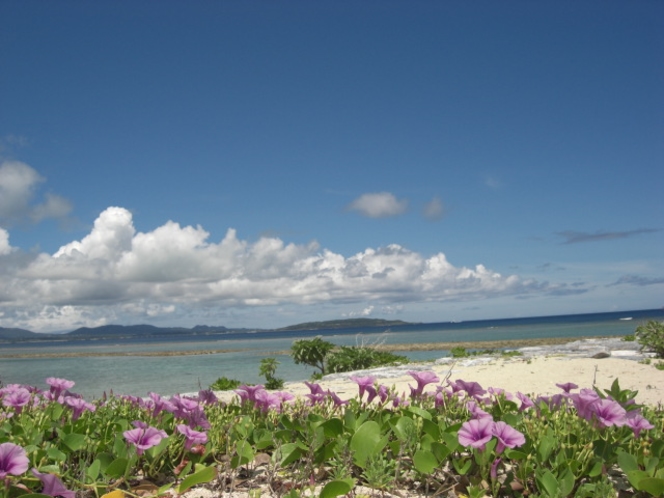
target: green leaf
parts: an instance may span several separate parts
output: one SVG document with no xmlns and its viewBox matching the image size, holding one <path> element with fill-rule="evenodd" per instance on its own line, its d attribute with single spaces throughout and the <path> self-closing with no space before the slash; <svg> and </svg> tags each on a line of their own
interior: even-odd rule
<svg viewBox="0 0 664 498">
<path fill-rule="evenodd" d="M 86 446 L 85 441 L 85 435 L 75 433 L 71 433 L 64 436 L 63 441 L 64 444 L 73 451 L 78 451 Z"/>
<path fill-rule="evenodd" d="M 56 448 L 52 447 L 46 451 L 47 456 L 52 460 L 59 462 L 61 462 L 65 461 L 67 457 L 66 454 Z"/>
<path fill-rule="evenodd" d="M 574 474 L 568 469 L 564 469 L 558 477 L 559 491 L 561 496 L 569 496 L 573 489 L 576 481 Z"/>
<path fill-rule="evenodd" d="M 186 477 L 178 487 L 178 493 L 181 494 L 187 491 L 192 487 L 196 485 L 207 483 L 211 481 L 216 478 L 217 474 L 217 470 L 214 466 L 210 466 L 203 469 L 193 474 Z"/>
<path fill-rule="evenodd" d="M 366 421 L 357 430 L 351 439 L 350 443 L 350 447 L 354 454 L 354 461 L 359 467 L 364 468 L 368 457 L 374 454 L 381 439 L 379 424 L 373 421 Z"/>
<path fill-rule="evenodd" d="M 639 470 L 639 468 L 636 457 L 625 451 L 618 452 L 617 460 L 620 467 L 625 473 L 636 470 Z"/>
<path fill-rule="evenodd" d="M 321 491 L 320 498 L 333 498 L 350 493 L 350 491 L 354 488 L 355 484 L 355 479 L 339 479 L 328 482 Z"/>
<path fill-rule="evenodd" d="M 322 424 L 321 426 L 324 430 L 326 437 L 331 439 L 339 437 L 343 432 L 343 422 L 338 418 L 331 418 Z"/>
<path fill-rule="evenodd" d="M 517 450 L 507 448 L 505 451 L 505 455 L 508 459 L 515 460 L 524 460 L 529 456 L 525 452 Z"/>
<path fill-rule="evenodd" d="M 431 438 L 435 440 L 439 440 L 441 436 L 440 435 L 440 430 L 439 426 L 435 423 L 429 420 L 423 420 L 423 424 L 422 428 L 424 433 L 428 434 Z"/>
<path fill-rule="evenodd" d="M 438 461 L 432 452 L 419 449 L 421 450 L 416 451 L 413 457 L 413 464 L 416 470 L 422 474 L 431 474 L 435 470 L 438 465 Z"/>
<path fill-rule="evenodd" d="M 406 441 L 413 436 L 416 432 L 416 425 L 412 418 L 405 416 L 401 416 L 397 421 L 392 427 L 395 434 L 398 439 L 402 441 Z"/>
<path fill-rule="evenodd" d="M 540 443 L 537 449 L 537 451 L 540 463 L 547 461 L 551 454 L 553 450 L 557 445 L 555 438 L 551 436 L 547 435 L 541 439 Z"/>
<path fill-rule="evenodd" d="M 299 459 L 302 454 L 302 451 L 297 443 L 287 443 L 278 448 L 277 455 L 280 460 L 280 465 L 285 466 Z"/>
<path fill-rule="evenodd" d="M 128 463 L 128 459 L 124 458 L 118 458 L 109 464 L 104 473 L 108 477 L 114 478 L 118 478 L 124 475 L 126 471 Z"/>
<path fill-rule="evenodd" d="M 459 475 L 465 475 L 470 469 L 472 464 L 472 460 L 468 459 L 467 460 L 461 459 L 453 459 L 452 462 L 454 467 L 456 471 Z"/>
<path fill-rule="evenodd" d="M 236 449 L 236 453 L 231 459 L 231 467 L 235 469 L 236 468 L 242 465 L 245 465 L 254 459 L 254 452 L 250 444 L 246 440 L 242 440 L 237 443 Z"/>
<path fill-rule="evenodd" d="M 91 479 L 94 482 L 97 478 L 99 475 L 101 468 L 101 462 L 99 459 L 95 459 L 89 467 L 87 468 L 86 473 L 87 477 Z"/>
<path fill-rule="evenodd" d="M 664 495 L 664 479 L 652 477 L 648 477 L 639 481 L 639 490 L 644 491 L 654 496 L 660 496 Z"/>
<path fill-rule="evenodd" d="M 432 442 L 431 445 L 431 450 L 434 455 L 439 463 L 445 461 L 451 453 L 450 449 L 445 445 L 439 442 Z"/>
<path fill-rule="evenodd" d="M 408 411 L 413 414 L 418 416 L 426 420 L 431 420 L 432 416 L 430 412 L 428 411 L 413 405 L 408 406 Z"/>
<path fill-rule="evenodd" d="M 553 474 L 548 470 L 544 470 L 543 472 L 536 476 L 536 481 L 539 489 L 545 491 L 549 497 L 555 497 L 559 490 L 559 485 L 557 480 Z"/>
</svg>

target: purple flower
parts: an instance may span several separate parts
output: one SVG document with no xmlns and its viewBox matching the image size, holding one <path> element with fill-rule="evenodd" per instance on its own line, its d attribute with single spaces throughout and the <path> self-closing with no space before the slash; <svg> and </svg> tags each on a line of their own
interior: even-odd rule
<svg viewBox="0 0 664 498">
<path fill-rule="evenodd" d="M 533 407 L 534 405 L 533 401 L 526 395 L 520 392 L 516 392 L 516 396 L 521 402 L 521 404 L 519 408 L 519 411 L 524 411 L 529 408 Z"/>
<path fill-rule="evenodd" d="M 378 396 L 381 402 L 381 403 L 385 403 L 387 400 L 389 396 L 389 391 L 388 387 L 384 385 L 380 385 L 378 391 Z"/>
<path fill-rule="evenodd" d="M 34 467 L 31 472 L 42 482 L 43 488 L 40 494 L 48 495 L 54 497 L 75 498 L 76 492 L 67 489 L 59 478 L 52 474 L 39 473 Z"/>
<path fill-rule="evenodd" d="M 627 422 L 627 416 L 626 411 L 617 401 L 606 399 L 602 399 L 592 406 L 592 412 L 600 427 L 604 428 L 611 426 L 624 426 Z"/>
<path fill-rule="evenodd" d="M 184 424 L 177 425 L 177 430 L 186 437 L 184 448 L 190 450 L 194 445 L 207 443 L 208 437 L 206 433 L 194 430 Z"/>
<path fill-rule="evenodd" d="M 569 394 L 569 397 L 572 401 L 579 415 L 586 420 L 591 420 L 593 413 L 593 406 L 601 400 L 598 394 L 593 390 L 584 388 L 578 393 Z"/>
<path fill-rule="evenodd" d="M 408 371 L 408 373 L 417 383 L 417 388 L 413 389 L 411 386 L 411 396 L 417 397 L 422 394 L 425 386 L 432 383 L 436 383 L 440 381 L 439 377 L 435 373 L 431 371 L 425 371 L 421 372 L 413 371 Z"/>
<path fill-rule="evenodd" d="M 147 427 L 138 427 L 134 429 L 126 431 L 123 434 L 126 440 L 137 448 L 137 454 L 140 455 L 146 450 L 159 444 L 163 438 L 168 437 L 165 431 L 154 428 L 154 427 L 149 426 Z"/>
<path fill-rule="evenodd" d="M 246 385 L 240 385 L 234 392 L 239 395 L 241 402 L 243 403 L 247 401 L 256 402 L 256 393 L 259 391 L 264 390 L 264 385 L 256 385 L 252 386 Z"/>
<path fill-rule="evenodd" d="M 458 440 L 461 445 L 465 447 L 469 446 L 477 449 L 484 450 L 486 444 L 493 436 L 493 427 L 494 423 L 491 418 L 485 417 L 486 418 L 473 419 L 464 423 L 458 433 Z"/>
<path fill-rule="evenodd" d="M 0 479 L 4 479 L 8 474 L 17 475 L 23 474 L 29 468 L 29 462 L 25 450 L 21 447 L 12 443 L 7 442 L 0 444 Z"/>
<path fill-rule="evenodd" d="M 50 392 L 54 398 L 59 398 L 60 394 L 66 391 L 74 386 L 76 382 L 60 378 L 52 377 L 46 378 L 46 382 L 50 387 Z"/>
<path fill-rule="evenodd" d="M 654 425 L 653 425 L 639 413 L 635 411 L 632 411 L 627 413 L 626 425 L 632 429 L 634 434 L 634 437 L 638 438 L 642 430 L 648 430 L 654 428 Z"/>
<path fill-rule="evenodd" d="M 219 400 L 218 399 L 212 390 L 208 389 L 209 390 L 200 390 L 198 394 L 199 401 L 205 404 L 212 405 L 216 404 Z"/>
<path fill-rule="evenodd" d="M 338 396 L 336 392 L 329 390 L 327 392 L 327 396 L 332 399 L 332 400 L 334 404 L 335 408 L 343 406 L 348 404 L 348 400 L 344 401 Z"/>
<path fill-rule="evenodd" d="M 473 419 L 486 418 L 493 419 L 492 415 L 480 408 L 480 407 L 477 403 L 473 401 L 469 401 L 466 406 L 470 413 Z"/>
<path fill-rule="evenodd" d="M 70 396 L 64 397 L 64 404 L 73 410 L 72 420 L 76 421 L 85 410 L 93 412 L 97 409 L 93 404 L 86 402 L 84 399 Z"/>
<path fill-rule="evenodd" d="M 513 448 L 525 444 L 525 436 L 520 432 L 502 421 L 494 423 L 493 431 L 493 435 L 497 437 L 498 441 L 496 448 L 496 454 L 501 454 L 505 447 Z"/>
<path fill-rule="evenodd" d="M 501 458 L 496 458 L 493 462 L 490 469 L 490 475 L 491 479 L 495 481 L 497 477 L 497 472 L 498 466 L 501 462 Z"/>
<path fill-rule="evenodd" d="M 307 381 L 304 381 L 304 384 L 310 389 L 310 393 L 314 395 L 323 395 L 326 393 L 325 392 L 319 384 L 315 383 L 311 383 Z"/>
<path fill-rule="evenodd" d="M 561 384 L 556 383 L 556 386 L 563 390 L 566 393 L 570 393 L 571 390 L 576 389 L 580 387 L 574 383 L 568 382 L 567 383 Z"/>
<path fill-rule="evenodd" d="M 163 398 L 158 394 L 153 392 L 149 392 L 148 394 L 150 398 L 146 403 L 146 407 L 152 409 L 152 416 L 155 417 L 159 415 L 162 411 L 166 411 L 172 413 L 177 409 L 170 401 Z"/>
<path fill-rule="evenodd" d="M 22 387 L 20 387 L 9 392 L 4 396 L 1 403 L 5 406 L 14 408 L 17 414 L 21 413 L 23 407 L 29 403 L 31 399 L 31 395 L 29 391 Z"/>
<path fill-rule="evenodd" d="M 375 378 L 371 376 L 359 377 L 355 376 L 351 376 L 350 379 L 357 383 L 359 387 L 359 397 L 361 400 L 368 386 L 372 386 L 375 382 Z"/>
<path fill-rule="evenodd" d="M 452 387 L 455 392 L 461 391 L 465 391 L 469 397 L 478 398 L 486 393 L 486 392 L 479 383 L 475 382 L 467 382 L 462 380 L 458 380 L 452 383 Z"/>
</svg>

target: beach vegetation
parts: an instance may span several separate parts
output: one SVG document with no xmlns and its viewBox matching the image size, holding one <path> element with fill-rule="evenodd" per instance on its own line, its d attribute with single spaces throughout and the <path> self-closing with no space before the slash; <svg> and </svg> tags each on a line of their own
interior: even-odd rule
<svg viewBox="0 0 664 498">
<path fill-rule="evenodd" d="M 641 349 L 655 353 L 656 357 L 660 358 L 664 358 L 664 322 L 660 322 L 655 320 L 649 320 L 648 322 L 637 327 L 635 333 L 636 338 L 641 346 Z"/>
<path fill-rule="evenodd" d="M 621 388 L 617 378 L 608 390 L 593 386 L 582 388 L 571 382 L 557 384 L 561 392 L 550 397 L 510 393 L 496 387 L 485 388 L 474 381 L 440 379 L 432 370 L 408 371 L 413 380 L 409 393 L 399 393 L 370 376 L 352 376 L 358 393 L 346 399 L 314 382 L 306 382 L 310 393 L 297 399 L 288 393 L 267 391 L 263 386 L 239 385 L 231 402 L 220 402 L 212 392 L 204 389 L 196 395 L 163 397 L 151 392 L 145 398 L 115 395 L 86 403 L 74 390 L 74 382 L 50 377 L 45 390 L 34 386 L 10 385 L 0 388 L 0 493 L 5 498 L 16 498 L 28 494 L 68 498 L 97 498 L 103 496 L 177 496 L 195 488 L 208 487 L 218 493 L 242 491 L 250 496 L 318 496 L 326 498 L 367 493 L 358 487 L 371 488 L 374 494 L 395 493 L 442 496 L 452 489 L 458 495 L 483 497 L 558 496 L 594 497 L 615 496 L 620 488 L 622 496 L 646 497 L 664 495 L 664 413 L 662 408 L 636 404 L 636 391 Z"/>
<path fill-rule="evenodd" d="M 266 357 L 261 360 L 259 370 L 259 374 L 265 377 L 266 381 L 265 384 L 265 388 L 271 390 L 278 390 L 283 388 L 284 384 L 284 380 L 276 377 L 275 376 L 277 368 L 280 363 L 275 357 Z"/>
<path fill-rule="evenodd" d="M 291 355 L 295 364 L 302 364 L 310 366 L 318 370 L 320 374 L 326 375 L 327 358 L 330 353 L 336 346 L 331 342 L 323 340 L 321 336 L 318 336 L 313 339 L 306 339 L 294 341 L 291 347 Z"/>
<path fill-rule="evenodd" d="M 224 376 L 219 378 L 214 382 L 210 385 L 210 389 L 214 391 L 227 391 L 235 389 L 243 383 L 240 381 L 235 379 L 231 379 Z"/>
<path fill-rule="evenodd" d="M 311 340 L 299 340 L 294 342 L 291 348 L 291 356 L 296 364 L 303 364 L 311 366 L 318 370 L 312 378 L 316 380 L 329 373 L 338 373 L 384 366 L 390 366 L 408 363 L 410 361 L 407 357 L 378 349 L 375 345 L 337 346 L 332 343 L 325 341 L 319 336 Z"/>
</svg>

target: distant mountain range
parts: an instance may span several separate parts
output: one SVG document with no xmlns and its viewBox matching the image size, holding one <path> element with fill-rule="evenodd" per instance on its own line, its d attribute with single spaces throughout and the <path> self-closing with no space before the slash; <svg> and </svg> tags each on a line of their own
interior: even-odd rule
<svg viewBox="0 0 664 498">
<path fill-rule="evenodd" d="M 222 326 L 216 326 L 198 325 L 192 328 L 178 327 L 158 327 L 145 324 L 139 325 L 107 325 L 93 328 L 83 327 L 70 332 L 57 334 L 37 333 L 25 329 L 0 327 L 0 342 L 18 342 L 48 340 L 60 340 L 94 338 L 94 339 L 109 338 L 118 339 L 125 338 L 190 335 L 194 336 L 207 335 L 221 335 L 230 333 L 255 332 L 260 330 L 246 328 L 232 329 Z M 408 322 L 377 319 L 347 319 L 304 323 L 277 329 L 265 329 L 259 331 L 297 331 L 350 328 L 355 327 L 387 327 L 406 324 Z"/>
</svg>

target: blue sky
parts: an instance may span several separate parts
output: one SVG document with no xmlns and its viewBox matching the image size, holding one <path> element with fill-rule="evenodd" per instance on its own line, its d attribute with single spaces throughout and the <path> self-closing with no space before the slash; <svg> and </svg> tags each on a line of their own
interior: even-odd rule
<svg viewBox="0 0 664 498">
<path fill-rule="evenodd" d="M 196 326 L 275 327 L 306 321 L 366 316 L 425 322 L 656 308 L 664 305 L 664 59 L 664 3 L 658 1 L 350 2 L 9 1 L 0 3 L 0 209 L 0 326 L 49 331 L 112 323 Z"/>
</svg>

